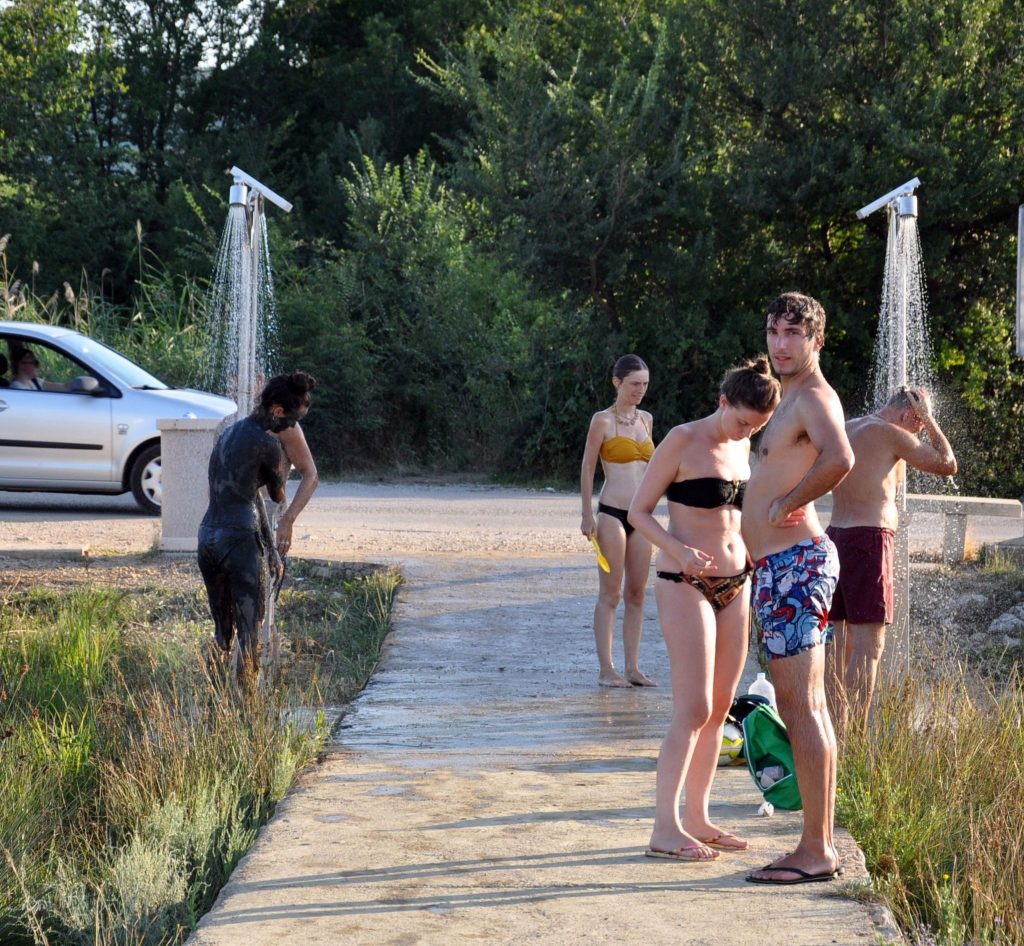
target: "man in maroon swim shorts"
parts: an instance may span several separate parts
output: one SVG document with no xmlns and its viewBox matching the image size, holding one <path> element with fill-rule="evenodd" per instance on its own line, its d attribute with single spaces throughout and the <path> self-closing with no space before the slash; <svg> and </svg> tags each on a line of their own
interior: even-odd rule
<svg viewBox="0 0 1024 946">
<path fill-rule="evenodd" d="M 870 624 L 891 625 L 893 618 L 893 576 L 895 541 L 895 531 L 891 528 L 868 526 L 839 527 L 831 525 L 826 532 L 835 545 L 840 558 L 841 568 L 837 588 L 832 600 L 830 617 L 833 622 L 844 621 L 851 625 Z"/>
<path fill-rule="evenodd" d="M 829 708 L 840 738 L 851 715 L 858 727 L 866 724 L 876 680 L 877 669 L 885 644 L 885 627 L 893 621 L 893 571 L 895 530 L 898 525 L 898 513 L 895 502 L 900 460 L 923 471 L 949 477 L 958 469 L 949 443 L 932 415 L 930 394 L 923 388 L 902 388 L 878 412 L 846 421 L 846 432 L 855 457 L 854 469 L 833 490 L 833 512 L 827 533 L 837 548 L 840 567 L 838 587 L 833 598 L 830 616 L 835 626 L 835 647 L 830 649 L 825 682 Z M 923 431 L 928 439 L 918 438 Z"/>
</svg>

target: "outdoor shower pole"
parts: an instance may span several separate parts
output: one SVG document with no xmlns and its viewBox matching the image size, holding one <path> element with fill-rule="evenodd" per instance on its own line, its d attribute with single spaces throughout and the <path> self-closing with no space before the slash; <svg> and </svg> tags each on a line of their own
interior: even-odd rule
<svg viewBox="0 0 1024 946">
<path fill-rule="evenodd" d="M 246 210 L 246 241 L 241 258 L 241 301 L 244 315 L 239 321 L 239 355 L 237 400 L 239 417 L 248 416 L 255 407 L 258 383 L 256 373 L 259 367 L 257 346 L 258 340 L 259 287 L 258 282 L 260 245 L 262 230 L 262 197 L 258 192 L 252 191 Z"/>
<path fill-rule="evenodd" d="M 898 679 L 910 670 L 910 571 L 909 540 L 910 518 L 907 506 L 907 470 L 905 462 L 898 463 L 896 498 L 898 526 L 894 550 L 894 609 L 893 622 L 889 632 L 890 644 L 886 649 L 883 664 L 887 672 Z M 898 357 L 897 390 L 908 383 L 907 339 L 908 329 L 908 278 L 907 265 L 899 266 L 897 346 Z M 900 232 L 904 216 L 917 216 L 916 197 L 899 197 L 889 205 L 892 230 L 891 244 L 893 251 L 898 253 Z"/>
<path fill-rule="evenodd" d="M 255 366 L 255 327 L 253 323 L 255 312 L 251 289 L 255 280 L 251 249 L 253 241 L 251 211 L 246 205 L 245 240 L 239 263 L 239 273 L 240 277 L 239 296 L 240 311 L 238 321 L 238 342 L 235 395 L 239 419 L 248 416 L 253 408 L 252 388 L 253 384 L 252 376 Z"/>
<path fill-rule="evenodd" d="M 249 415 L 255 407 L 257 391 L 263 380 L 258 373 L 263 366 L 258 365 L 260 329 L 260 292 L 259 276 L 262 261 L 264 230 L 264 198 L 287 213 L 291 211 L 292 204 L 243 170 L 234 165 L 229 172 L 233 179 L 230 195 L 230 204 L 245 207 L 244 244 L 239 262 L 240 285 L 237 299 L 231 298 L 239 307 L 238 347 L 234 398 L 237 405 L 239 418 Z"/>
<path fill-rule="evenodd" d="M 1016 309 L 1016 349 L 1018 357 L 1024 357 L 1024 204 L 1019 206 L 1018 227 L 1018 243 Z"/>
<path fill-rule="evenodd" d="M 897 372 L 896 381 L 897 389 L 907 384 L 907 276 L 906 267 L 899 267 L 897 334 L 896 340 Z M 902 215 L 898 212 L 897 202 L 893 201 L 889 206 L 890 232 L 890 245 L 894 248 L 899 247 L 900 220 Z"/>
<path fill-rule="evenodd" d="M 261 294 L 268 287 L 260 284 L 260 272 L 265 270 L 264 275 L 269 281 L 269 257 L 266 253 L 265 239 L 264 200 L 268 200 L 286 213 L 291 212 L 292 204 L 237 166 L 230 168 L 234 183 L 231 189 L 231 204 L 240 203 L 245 209 L 244 243 L 239 264 L 241 283 L 238 302 L 240 308 L 236 399 L 239 419 L 248 416 L 255 408 L 259 391 L 267 379 L 261 375 L 268 365 L 259 363 L 258 358 L 268 353 L 260 350 L 260 331 L 264 326 L 261 317 Z M 275 625 L 276 582 L 270 582 L 267 588 L 264 618 L 261 630 L 262 660 L 264 672 L 273 673 L 279 650 L 279 637 Z M 268 515 L 273 529 L 284 506 L 271 501 L 266 497 Z"/>
</svg>

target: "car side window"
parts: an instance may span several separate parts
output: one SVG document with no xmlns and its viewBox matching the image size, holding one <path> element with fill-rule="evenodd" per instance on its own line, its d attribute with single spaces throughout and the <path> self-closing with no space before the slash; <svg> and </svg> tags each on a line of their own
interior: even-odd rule
<svg viewBox="0 0 1024 946">
<path fill-rule="evenodd" d="M 38 376 L 41 381 L 64 383 L 77 374 L 81 374 L 81 369 L 73 362 L 62 354 L 43 345 L 36 345 L 33 350 L 39 363 Z"/>
<path fill-rule="evenodd" d="M 90 373 L 79 364 L 61 352 L 38 340 L 9 337 L 4 339 L 4 348 L 9 365 L 7 381 L 9 387 L 38 391 L 42 393 L 66 393 L 73 390 L 72 379 Z"/>
</svg>

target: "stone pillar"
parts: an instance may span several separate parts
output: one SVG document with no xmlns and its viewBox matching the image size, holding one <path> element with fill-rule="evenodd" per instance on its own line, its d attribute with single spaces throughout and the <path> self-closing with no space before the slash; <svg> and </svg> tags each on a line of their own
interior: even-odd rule
<svg viewBox="0 0 1024 946">
<path fill-rule="evenodd" d="M 198 528 L 208 504 L 208 466 L 211 453 L 223 423 L 222 419 L 201 419 L 182 418 L 157 420 L 157 426 L 161 433 L 161 475 L 162 497 L 160 550 L 172 552 L 196 552 Z"/>
</svg>

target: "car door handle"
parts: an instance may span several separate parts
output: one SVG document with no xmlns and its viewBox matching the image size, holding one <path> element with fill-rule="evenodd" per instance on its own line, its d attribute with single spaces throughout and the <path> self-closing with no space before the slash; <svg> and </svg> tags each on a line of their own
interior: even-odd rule
<svg viewBox="0 0 1024 946">
<path fill-rule="evenodd" d="M 1 400 L 0 401 L 0 411 L 6 410 L 8 406 L 6 402 Z"/>
</svg>

